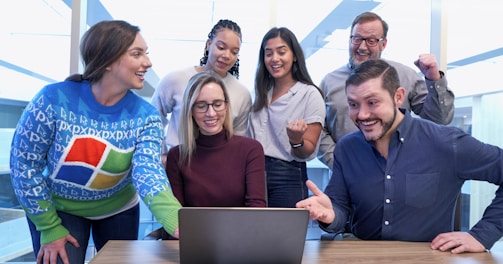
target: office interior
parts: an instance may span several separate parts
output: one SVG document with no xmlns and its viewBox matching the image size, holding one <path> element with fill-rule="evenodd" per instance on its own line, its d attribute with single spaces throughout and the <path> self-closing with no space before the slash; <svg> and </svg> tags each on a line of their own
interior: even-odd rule
<svg viewBox="0 0 503 264">
<path fill-rule="evenodd" d="M 503 35 L 494 29 L 496 18 L 501 15 L 495 1 L 489 0 L 470 1 L 466 0 L 373 0 L 257 0 L 253 1 L 203 0 L 166 1 L 158 0 L 19 0 L 5 2 L 0 22 L 0 153 L 0 262 L 30 263 L 31 241 L 26 221 L 12 190 L 9 172 L 9 153 L 12 134 L 21 113 L 28 102 L 44 85 L 63 80 L 71 73 L 82 72 L 78 51 L 78 40 L 88 27 L 101 20 L 120 19 L 139 26 L 149 46 L 149 55 L 154 65 L 146 77 L 145 87 L 137 93 L 149 100 L 161 78 L 170 71 L 198 64 L 203 52 L 208 33 L 218 20 L 224 18 L 233 20 L 241 26 L 243 38 L 240 54 L 240 79 L 252 92 L 260 42 L 266 31 L 274 26 L 287 27 L 295 33 L 304 50 L 310 74 L 315 83 L 319 83 L 325 74 L 347 63 L 350 26 L 354 16 L 365 11 L 374 11 L 389 23 L 388 44 L 381 57 L 400 62 L 417 70 L 413 63 L 420 53 L 434 53 L 456 97 L 454 121 L 449 125 L 459 127 L 484 142 L 503 147 L 503 80 L 500 76 L 503 63 Z M 467 182 L 463 188 L 461 228 L 466 230 L 477 221 L 493 197 L 496 187 L 487 183 Z M 330 170 L 316 159 L 309 163 L 309 177 L 322 186 L 328 182 Z M 140 238 L 159 226 L 146 208 L 142 207 Z M 321 232 L 314 222 L 306 239 L 319 239 Z"/>
</svg>

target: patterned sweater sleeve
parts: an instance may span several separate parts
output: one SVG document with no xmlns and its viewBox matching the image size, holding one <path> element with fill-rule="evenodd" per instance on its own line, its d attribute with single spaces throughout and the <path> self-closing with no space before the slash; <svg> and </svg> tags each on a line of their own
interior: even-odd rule
<svg viewBox="0 0 503 264">
<path fill-rule="evenodd" d="M 168 185 L 167 177 L 160 158 L 163 133 L 162 123 L 158 114 L 154 112 L 150 117 L 146 118 L 144 129 L 139 132 L 136 145 L 136 150 L 133 156 L 133 163 L 132 172 L 133 182 L 137 191 L 158 222 L 162 224 L 166 231 L 173 235 L 174 230 L 178 227 L 178 211 L 181 207 Z"/>
<path fill-rule="evenodd" d="M 47 89 L 42 89 L 27 106 L 20 119 L 16 128 L 12 142 L 10 157 L 11 179 L 17 197 L 21 205 L 30 219 L 41 233 L 41 243 L 43 244 L 51 242 L 61 238 L 68 234 L 68 230 L 61 225 L 61 220 L 58 216 L 52 202 L 50 193 L 47 187 L 44 175 L 46 166 L 48 162 L 48 155 L 55 133 L 55 113 L 51 106 L 51 103 L 47 95 Z"/>
</svg>

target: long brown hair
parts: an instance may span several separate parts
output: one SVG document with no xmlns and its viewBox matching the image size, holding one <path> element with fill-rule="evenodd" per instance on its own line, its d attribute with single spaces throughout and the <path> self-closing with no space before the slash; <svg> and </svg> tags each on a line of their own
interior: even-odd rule
<svg viewBox="0 0 503 264">
<path fill-rule="evenodd" d="M 106 68 L 118 60 L 125 53 L 135 40 L 137 34 L 140 30 L 138 26 L 134 26 L 125 21 L 119 20 L 112 20 L 108 21 L 102 21 L 92 26 L 82 37 L 80 45 L 80 51 L 84 66 L 84 72 L 82 75 L 78 74 L 74 74 L 68 77 L 67 80 L 80 81 L 87 80 L 92 84 L 101 80 L 106 70 Z"/>
</svg>

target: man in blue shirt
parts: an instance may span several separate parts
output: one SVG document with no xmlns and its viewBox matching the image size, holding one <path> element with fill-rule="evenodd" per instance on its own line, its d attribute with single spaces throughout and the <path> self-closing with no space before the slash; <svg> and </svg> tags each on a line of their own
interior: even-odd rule
<svg viewBox="0 0 503 264">
<path fill-rule="evenodd" d="M 454 253 L 469 252 L 482 252 L 490 248 L 503 234 L 503 189 L 499 187 L 495 198 L 487 208 L 482 219 L 467 232 L 452 232 L 456 201 L 465 180 L 483 180 L 500 186 L 503 182 L 503 151 L 498 147 L 482 143 L 459 129 L 436 124 L 430 121 L 412 117 L 408 111 L 399 108 L 405 97 L 405 89 L 401 87 L 396 70 L 382 59 L 373 59 L 363 63 L 355 69 L 346 82 L 346 92 L 350 118 L 360 130 L 343 136 L 335 148 L 333 174 L 323 194 L 310 180 L 307 184 L 314 195 L 297 203 L 297 207 L 309 209 L 312 219 L 319 220 L 321 228 L 328 232 L 341 232 L 349 220 L 351 231 L 357 238 L 375 240 L 432 241 L 431 248 Z"/>
</svg>

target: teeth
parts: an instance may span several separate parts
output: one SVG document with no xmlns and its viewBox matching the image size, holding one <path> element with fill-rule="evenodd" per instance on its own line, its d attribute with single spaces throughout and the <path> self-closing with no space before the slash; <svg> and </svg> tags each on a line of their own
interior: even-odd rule
<svg viewBox="0 0 503 264">
<path fill-rule="evenodd" d="M 145 72 L 136 72 L 137 75 L 144 76 L 145 74 Z"/>
<path fill-rule="evenodd" d="M 204 122 L 210 124 L 214 124 L 218 121 L 216 120 L 208 120 Z"/>
<path fill-rule="evenodd" d="M 361 124 L 366 126 L 371 125 L 377 123 L 377 121 L 362 121 Z"/>
</svg>

